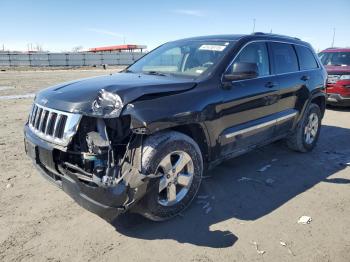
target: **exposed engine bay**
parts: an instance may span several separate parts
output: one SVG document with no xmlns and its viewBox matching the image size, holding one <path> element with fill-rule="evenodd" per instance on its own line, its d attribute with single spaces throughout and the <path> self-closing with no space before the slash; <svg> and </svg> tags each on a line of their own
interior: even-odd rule
<svg viewBox="0 0 350 262">
<path fill-rule="evenodd" d="M 130 122 L 129 118 L 126 116 L 115 119 L 107 119 L 88 117 L 83 117 L 79 126 L 78 132 L 75 135 L 66 152 L 60 152 L 58 161 L 61 165 L 61 171 L 66 170 L 76 175 L 79 180 L 91 186 L 110 186 L 118 183 L 123 179 L 125 179 L 135 156 L 133 152 L 141 146 L 142 135 L 136 135 L 132 133 L 129 126 Z"/>
</svg>

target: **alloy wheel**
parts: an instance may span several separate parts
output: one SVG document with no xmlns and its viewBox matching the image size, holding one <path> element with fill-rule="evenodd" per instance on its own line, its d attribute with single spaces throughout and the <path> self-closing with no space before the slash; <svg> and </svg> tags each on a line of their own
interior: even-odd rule
<svg viewBox="0 0 350 262">
<path fill-rule="evenodd" d="M 189 154 L 183 151 L 174 151 L 163 158 L 159 164 L 157 168 L 157 173 L 161 175 L 161 178 L 159 184 L 159 192 L 158 203 L 163 206 L 171 206 L 176 204 L 180 202 L 186 195 L 192 183 L 193 178 L 194 174 L 194 167 L 193 162 Z"/>
<path fill-rule="evenodd" d="M 304 134 L 305 142 L 308 144 L 312 144 L 316 138 L 319 126 L 319 121 L 318 117 L 316 113 L 311 113 L 309 116 L 308 121 L 306 125 L 304 130 Z"/>
</svg>

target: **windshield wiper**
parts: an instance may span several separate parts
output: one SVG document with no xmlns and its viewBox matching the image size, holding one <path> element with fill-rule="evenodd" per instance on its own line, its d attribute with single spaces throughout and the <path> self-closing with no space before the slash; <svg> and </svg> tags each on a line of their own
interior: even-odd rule
<svg viewBox="0 0 350 262">
<path fill-rule="evenodd" d="M 128 73 L 134 73 L 134 71 L 127 69 L 126 69 L 121 72 Z"/>
<path fill-rule="evenodd" d="M 156 71 L 143 71 L 144 74 L 154 75 L 163 76 L 168 76 L 166 74 Z"/>
</svg>

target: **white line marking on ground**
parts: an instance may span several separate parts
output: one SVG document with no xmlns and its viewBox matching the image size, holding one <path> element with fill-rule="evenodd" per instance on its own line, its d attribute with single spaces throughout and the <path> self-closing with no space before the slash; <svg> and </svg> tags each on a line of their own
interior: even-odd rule
<svg viewBox="0 0 350 262">
<path fill-rule="evenodd" d="M 10 86 L 0 86 L 0 91 L 13 89 L 16 87 Z"/>
<path fill-rule="evenodd" d="M 12 95 L 4 96 L 0 96 L 0 100 L 8 100 L 17 99 L 30 98 L 34 98 L 35 96 L 35 94 L 24 94 L 22 95 Z"/>
</svg>

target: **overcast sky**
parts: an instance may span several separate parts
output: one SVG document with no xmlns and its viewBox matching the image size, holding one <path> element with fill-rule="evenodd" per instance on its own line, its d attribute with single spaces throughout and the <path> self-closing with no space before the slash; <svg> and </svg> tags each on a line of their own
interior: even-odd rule
<svg viewBox="0 0 350 262">
<path fill-rule="evenodd" d="M 208 1 L 180 0 L 167 1 L 163 0 L 145 1 L 140 0 L 124 1 L 53 0 L 49 1 L 35 0 L 28 1 L 12 0 L 0 0 L 0 48 L 26 51 L 29 43 L 41 45 L 44 50 L 55 51 L 71 51 L 73 47 L 82 46 L 86 49 L 92 47 L 127 43 L 132 44 L 145 44 L 151 49 L 165 42 L 181 38 L 201 35 L 220 34 L 232 34 L 251 33 L 253 29 L 253 21 L 256 20 L 255 31 L 279 33 L 298 37 L 312 44 L 316 51 L 329 47 L 332 41 L 333 29 L 336 27 L 335 46 L 350 46 L 350 0 L 321 1 L 309 0 L 262 1 L 256 0 L 235 1 L 213 0 Z"/>
</svg>

